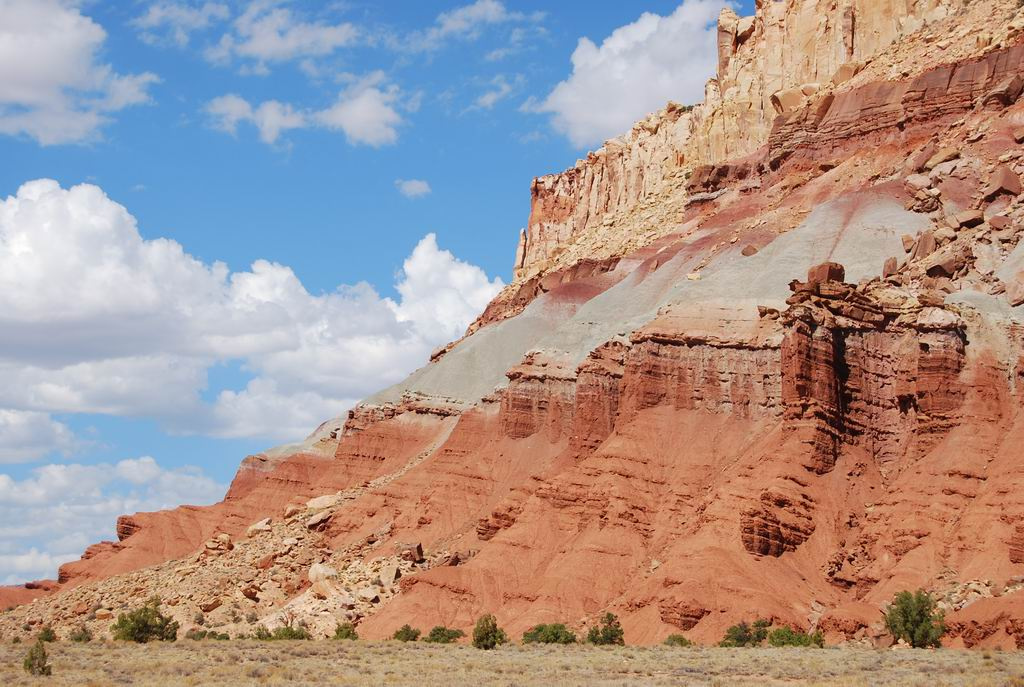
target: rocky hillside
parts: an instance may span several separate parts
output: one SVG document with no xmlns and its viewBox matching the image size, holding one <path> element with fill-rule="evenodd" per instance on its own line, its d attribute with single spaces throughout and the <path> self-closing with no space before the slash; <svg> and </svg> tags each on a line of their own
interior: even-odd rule
<svg viewBox="0 0 1024 687">
<path fill-rule="evenodd" d="M 3 636 L 51 622 L 62 632 L 85 621 L 103 633 L 111 615 L 147 594 L 159 594 L 187 628 L 197 620 L 234 630 L 304 619 L 322 635 L 342 618 L 358 621 L 361 637 L 385 637 L 405 622 L 468 628 L 479 614 L 492 611 L 513 636 L 537 622 L 566 622 L 579 630 L 610 609 L 622 618 L 628 642 L 658 642 L 675 631 L 701 642 L 717 640 L 727 625 L 758 617 L 825 632 L 830 641 L 883 642 L 880 610 L 896 591 L 923 586 L 944 598 L 952 646 L 1024 646 L 1024 298 L 1024 12 L 1015 0 L 764 0 L 752 18 L 723 12 L 719 26 L 719 73 L 696 108 L 672 104 L 562 173 L 533 180 L 530 223 L 516 250 L 516 277 L 460 340 L 439 351 L 407 380 L 368 399 L 344 419 L 324 423 L 306 442 L 246 458 L 222 504 L 121 517 L 117 541 L 98 544 L 61 569 L 59 581 L 0 592 L 0 603 L 28 603 L 0 616 Z"/>
</svg>

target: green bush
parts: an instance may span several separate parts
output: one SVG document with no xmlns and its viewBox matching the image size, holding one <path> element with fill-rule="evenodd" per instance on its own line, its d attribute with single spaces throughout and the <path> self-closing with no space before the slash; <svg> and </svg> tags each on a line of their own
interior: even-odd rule
<svg viewBox="0 0 1024 687">
<path fill-rule="evenodd" d="M 888 630 L 897 640 L 902 639 L 915 648 L 934 647 L 941 647 L 941 637 L 945 633 L 944 616 L 937 608 L 936 601 L 927 593 L 921 589 L 913 593 L 906 591 L 897 593 L 885 614 L 885 623 Z"/>
<path fill-rule="evenodd" d="M 252 635 L 252 638 L 258 640 L 271 640 L 273 636 L 271 632 L 263 625 L 259 625 L 254 628 Z"/>
<path fill-rule="evenodd" d="M 815 647 L 822 648 L 824 644 L 823 634 L 819 631 L 816 631 L 810 634 L 794 630 L 788 627 L 783 627 L 771 631 L 768 635 L 767 640 L 770 645 L 776 647 L 794 646 L 797 647 Z"/>
<path fill-rule="evenodd" d="M 23 662 L 23 666 L 25 671 L 32 675 L 41 676 L 48 676 L 52 674 L 52 668 L 48 663 L 48 659 L 43 640 L 38 638 L 37 640 L 26 656 Z"/>
<path fill-rule="evenodd" d="M 219 633 L 213 630 L 200 630 L 197 628 L 193 628 L 188 631 L 185 636 L 188 639 L 197 641 L 206 639 L 213 640 L 229 640 L 230 636 L 226 633 Z"/>
<path fill-rule="evenodd" d="M 539 624 L 524 632 L 522 636 L 522 640 L 524 644 L 538 643 L 547 644 L 574 644 L 578 641 L 576 635 L 571 631 L 563 623 L 555 623 L 553 624 Z"/>
<path fill-rule="evenodd" d="M 333 639 L 338 640 L 358 640 L 359 637 L 354 626 L 351 622 L 337 623 Z"/>
<path fill-rule="evenodd" d="M 392 639 L 405 642 L 413 641 L 417 641 L 421 634 L 421 630 L 413 628 L 410 625 L 406 624 L 394 632 Z"/>
<path fill-rule="evenodd" d="M 448 628 L 444 626 L 435 626 L 430 631 L 423 641 L 430 643 L 449 644 L 465 636 L 465 633 L 459 629 Z"/>
<path fill-rule="evenodd" d="M 624 645 L 624 632 L 616 616 L 608 611 L 602 619 L 600 625 L 590 628 L 587 637 L 587 642 L 596 645 Z"/>
<path fill-rule="evenodd" d="M 71 632 L 68 637 L 69 640 L 74 642 L 83 643 L 89 642 L 93 639 L 93 635 L 85 625 L 81 625 L 79 628 Z"/>
<path fill-rule="evenodd" d="M 161 602 L 159 598 L 153 597 L 143 607 L 127 613 L 120 614 L 117 621 L 111 628 L 113 637 L 116 640 L 144 643 L 151 641 L 176 641 L 179 623 L 160 613 L 159 608 Z"/>
<path fill-rule="evenodd" d="M 271 640 L 308 640 L 312 638 L 306 628 L 299 626 L 285 625 L 274 629 L 269 638 Z"/>
<path fill-rule="evenodd" d="M 692 647 L 694 643 L 681 634 L 673 634 L 668 636 L 664 642 L 664 645 L 675 647 Z"/>
<path fill-rule="evenodd" d="M 55 631 L 49 626 L 44 626 L 41 630 L 37 636 L 37 639 L 43 642 L 53 642 L 57 641 L 57 637 Z"/>
<path fill-rule="evenodd" d="M 744 622 L 738 624 L 728 628 L 723 639 L 718 645 L 722 647 L 751 647 L 761 645 L 767 637 L 770 621 L 761 619 L 755 621 L 752 626 Z"/>
<path fill-rule="evenodd" d="M 496 619 L 492 614 L 487 614 L 479 618 L 474 628 L 472 642 L 473 646 L 479 649 L 490 650 L 495 648 L 500 645 L 505 644 L 508 640 L 506 633 L 498 627 Z"/>
</svg>

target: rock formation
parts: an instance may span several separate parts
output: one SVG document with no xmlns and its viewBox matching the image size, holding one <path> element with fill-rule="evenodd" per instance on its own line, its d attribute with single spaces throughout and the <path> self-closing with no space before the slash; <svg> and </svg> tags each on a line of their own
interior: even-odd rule
<svg viewBox="0 0 1024 687">
<path fill-rule="evenodd" d="M 54 583 L 0 593 L 18 608 L 0 616 L 0 635 L 51 622 L 61 631 L 86 621 L 102 634 L 111 615 L 143 594 L 159 593 L 186 625 L 197 612 L 231 631 L 303 617 L 322 635 L 341 619 L 355 620 L 363 637 L 384 638 L 405 622 L 466 628 L 490 611 L 514 635 L 537 622 L 565 622 L 581 630 L 609 609 L 621 617 L 629 643 L 656 643 L 674 631 L 703 642 L 716 641 L 729 624 L 758 617 L 826 633 L 828 640 L 885 644 L 880 611 L 896 591 L 921 587 L 938 594 L 948 615 L 950 646 L 1024 646 L 1024 390 L 1024 12 L 1014 0 L 850 0 L 842 2 L 764 1 L 750 18 L 724 11 L 718 25 L 719 70 L 702 105 L 669 105 L 565 172 L 534 180 L 530 221 L 517 249 L 514 280 L 459 340 L 437 351 L 423 368 L 316 431 L 306 442 L 246 458 L 222 504 L 122 517 L 117 541 L 94 545 Z"/>
</svg>

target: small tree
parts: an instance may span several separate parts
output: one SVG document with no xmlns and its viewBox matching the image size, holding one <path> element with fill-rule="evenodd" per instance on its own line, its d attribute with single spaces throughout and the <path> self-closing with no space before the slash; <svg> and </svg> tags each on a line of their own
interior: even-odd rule
<svg viewBox="0 0 1024 687">
<path fill-rule="evenodd" d="M 465 633 L 459 629 L 450 628 L 443 626 L 435 626 L 430 631 L 423 641 L 429 643 L 447 644 L 452 643 L 465 636 Z"/>
<path fill-rule="evenodd" d="M 761 619 L 755 621 L 752 626 L 744 622 L 738 624 L 728 628 L 723 639 L 718 645 L 722 647 L 751 647 L 760 645 L 766 639 L 771 622 Z"/>
<path fill-rule="evenodd" d="M 42 628 L 37 637 L 38 640 L 44 642 L 53 642 L 57 641 L 57 637 L 55 632 L 50 626 L 46 626 Z"/>
<path fill-rule="evenodd" d="M 412 628 L 409 624 L 405 624 L 399 629 L 395 631 L 392 638 L 396 640 L 406 642 L 413 641 L 417 641 L 421 634 L 419 629 Z"/>
<path fill-rule="evenodd" d="M 48 676 L 52 674 L 52 669 L 48 662 L 47 653 L 42 639 L 37 639 L 35 643 L 26 656 L 23 662 L 23 666 L 25 671 L 32 675 L 43 676 Z"/>
<path fill-rule="evenodd" d="M 920 589 L 915 592 L 903 591 L 896 594 L 885 614 L 885 623 L 888 630 L 897 640 L 902 639 L 915 648 L 936 647 L 941 646 L 941 637 L 945 633 L 944 614 L 937 609 L 936 601 L 927 593 Z"/>
<path fill-rule="evenodd" d="M 788 627 L 783 627 L 774 630 L 769 633 L 767 639 L 770 645 L 776 647 L 792 646 L 799 647 L 815 647 L 822 648 L 824 645 L 824 639 L 822 634 L 819 630 L 809 634 L 804 632 L 794 630 Z"/>
<path fill-rule="evenodd" d="M 533 627 L 523 633 L 522 640 L 524 644 L 538 643 L 547 644 L 573 644 L 577 643 L 577 638 L 575 634 L 567 628 L 565 624 L 559 623 L 552 624 L 540 624 Z"/>
<path fill-rule="evenodd" d="M 333 639 L 338 640 L 358 640 L 359 637 L 354 626 L 351 622 L 337 623 Z"/>
<path fill-rule="evenodd" d="M 132 641 L 139 643 L 146 643 L 150 641 L 176 641 L 179 623 L 159 612 L 160 599 L 154 596 L 142 607 L 128 613 L 120 614 L 117 621 L 112 627 L 112 634 L 115 640 Z"/>
<path fill-rule="evenodd" d="M 664 642 L 664 645 L 674 647 L 693 647 L 693 642 L 681 634 L 670 634 Z"/>
<path fill-rule="evenodd" d="M 596 645 L 624 645 L 624 632 L 616 616 L 609 611 L 601 620 L 600 625 L 590 628 L 587 637 L 587 642 Z"/>
<path fill-rule="evenodd" d="M 93 638 L 93 636 L 89 629 L 83 624 L 69 634 L 68 639 L 74 642 L 83 643 L 90 642 Z"/>
<path fill-rule="evenodd" d="M 299 626 L 289 625 L 285 625 L 274 629 L 269 639 L 274 640 L 310 640 L 311 636 L 306 628 Z"/>
<path fill-rule="evenodd" d="M 502 629 L 498 627 L 496 619 L 492 614 L 487 614 L 479 618 L 474 628 L 472 642 L 473 646 L 479 649 L 490 650 L 495 648 L 500 645 L 507 643 L 508 639 L 506 634 Z"/>
</svg>

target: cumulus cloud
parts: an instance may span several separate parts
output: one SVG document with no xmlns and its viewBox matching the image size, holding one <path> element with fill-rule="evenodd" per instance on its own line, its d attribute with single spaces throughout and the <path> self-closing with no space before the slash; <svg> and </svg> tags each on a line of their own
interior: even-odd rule
<svg viewBox="0 0 1024 687">
<path fill-rule="evenodd" d="M 144 13 L 132 21 L 132 25 L 140 30 L 140 38 L 147 43 L 155 44 L 165 42 L 174 44 L 180 47 L 186 47 L 193 32 L 200 31 L 207 28 L 216 22 L 228 19 L 230 11 L 226 4 L 218 2 L 205 2 L 201 4 L 191 4 L 184 2 L 157 2 L 150 5 Z"/>
<path fill-rule="evenodd" d="M 434 347 L 458 336 L 504 284 L 439 248 L 434 234 L 425 235 L 405 262 L 396 284 L 399 300 L 381 297 L 369 284 L 342 285 L 327 294 L 310 294 L 289 267 L 260 259 L 245 271 L 232 272 L 222 263 L 207 264 L 189 255 L 179 243 L 165 239 L 143 240 L 131 214 L 92 184 L 63 189 L 55 181 L 40 180 L 24 184 L 15 195 L 0 201 L 0 332 L 0 409 L 19 414 L 0 435 L 0 460 L 28 460 L 39 457 L 43 446 L 60 451 L 71 439 L 49 415 L 55 413 L 98 413 L 155 418 L 171 431 L 221 436 L 295 440 L 366 395 L 397 381 L 424 362 Z M 244 388 L 220 390 L 212 404 L 202 400 L 210 366 L 235 361 L 252 377 Z"/>
<path fill-rule="evenodd" d="M 327 56 L 340 48 L 355 43 L 360 32 L 353 24 L 346 22 L 336 24 L 304 21 L 287 8 L 281 6 L 280 0 L 254 0 L 234 21 L 231 31 L 222 35 L 219 41 L 205 52 L 207 58 L 216 63 L 227 63 L 236 58 L 254 61 L 256 73 L 265 73 L 267 63 L 282 62 L 302 58 Z"/>
<path fill-rule="evenodd" d="M 203 505 L 220 500 L 227 487 L 216 482 L 194 467 L 168 469 L 161 467 L 152 457 L 144 456 L 111 464 L 84 465 L 78 464 L 49 464 L 35 468 L 29 477 L 19 481 L 0 473 L 0 583 L 7 584 L 54 576 L 59 565 L 78 558 L 86 546 L 99 540 L 115 538 L 114 525 L 119 514 L 164 509 L 182 504 Z"/>
<path fill-rule="evenodd" d="M 414 179 L 398 179 L 394 182 L 396 187 L 402 195 L 408 198 L 413 199 L 425 196 L 431 193 L 431 188 L 428 182 L 424 180 Z"/>
<path fill-rule="evenodd" d="M 587 37 L 580 38 L 571 58 L 572 74 L 558 85 L 540 102 L 527 102 L 525 110 L 551 114 L 554 128 L 579 147 L 591 146 L 628 131 L 634 122 L 665 105 L 667 101 L 697 102 L 702 98 L 705 82 L 714 72 L 717 63 L 716 40 L 716 20 L 720 11 L 729 4 L 726 0 L 686 0 L 668 17 L 646 12 L 634 22 L 618 28 L 598 46 Z"/>
<path fill-rule="evenodd" d="M 323 110 L 297 110 L 291 104 L 270 100 L 255 106 L 234 93 L 218 97 L 208 103 L 206 109 L 213 127 L 236 135 L 239 122 L 247 122 L 258 128 L 260 139 L 265 143 L 274 144 L 282 133 L 289 130 L 314 127 L 343 132 L 350 144 L 377 147 L 397 143 L 398 129 L 404 122 L 397 108 L 414 109 L 419 99 L 415 95 L 402 103 L 400 90 L 395 84 L 388 84 L 384 73 L 378 71 L 361 78 L 352 78 L 350 85 L 342 90 L 333 104 Z"/>
<path fill-rule="evenodd" d="M 148 88 L 160 79 L 151 73 L 120 75 L 111 66 L 96 59 L 107 37 L 103 28 L 81 13 L 74 4 L 60 0 L 4 0 L 0 5 L 0 133 L 10 135 L 28 135 L 44 145 L 82 142 L 95 138 L 100 128 L 110 121 L 110 115 L 127 107 L 149 102 Z"/>
<path fill-rule="evenodd" d="M 74 435 L 67 426 L 54 420 L 45 413 L 0 409 L 0 463 L 17 463 L 35 460 L 53 452 L 68 454 L 72 451 L 75 443 Z"/>
</svg>

